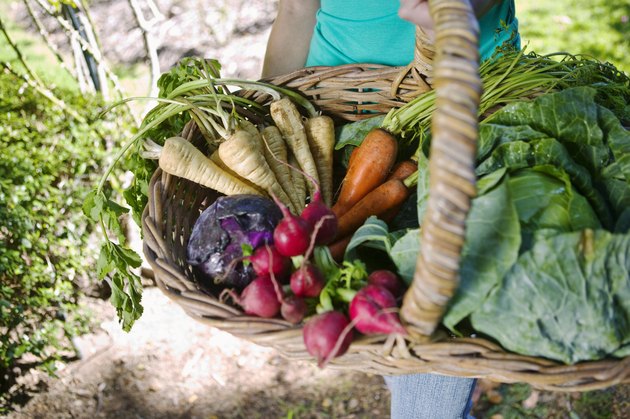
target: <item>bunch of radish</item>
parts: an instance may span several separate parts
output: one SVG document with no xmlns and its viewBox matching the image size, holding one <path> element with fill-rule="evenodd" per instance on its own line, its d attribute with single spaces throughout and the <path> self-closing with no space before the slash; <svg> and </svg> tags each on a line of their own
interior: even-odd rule
<svg viewBox="0 0 630 419">
<path fill-rule="evenodd" d="M 337 226 L 337 218 L 322 200 L 319 190 L 316 190 L 311 201 L 299 216 L 291 213 L 287 206 L 276 199 L 276 203 L 283 213 L 283 217 L 274 229 L 273 236 L 273 243 L 258 247 L 247 259 L 252 265 L 256 277 L 242 292 L 239 296 L 229 293 L 237 304 L 241 305 L 246 313 L 262 317 L 275 317 L 280 313 L 284 319 L 292 323 L 300 323 L 308 310 L 304 299 L 318 297 L 325 284 L 325 277 L 318 267 L 309 260 L 315 245 L 327 245 L 335 237 Z M 301 266 L 292 271 L 292 258 L 302 256 Z M 291 293 L 285 292 L 282 286 L 288 283 Z"/>
<path fill-rule="evenodd" d="M 230 293 L 235 302 L 240 305 L 247 314 L 268 318 L 280 316 L 292 324 L 300 324 L 308 313 L 308 300 L 319 297 L 326 284 L 326 278 L 312 258 L 315 246 L 325 246 L 335 239 L 337 228 L 337 217 L 323 201 L 317 188 L 311 201 L 299 215 L 292 214 L 287 206 L 275 200 L 283 215 L 273 232 L 273 242 L 259 247 L 247 258 L 257 277 L 238 295 Z M 397 314 L 398 301 L 403 289 L 402 283 L 396 274 L 387 270 L 377 270 L 368 275 L 361 288 L 356 291 L 347 308 L 347 315 L 340 309 L 327 310 L 309 317 L 303 326 L 303 338 L 308 353 L 315 357 L 322 368 L 333 358 L 341 355 L 347 351 L 353 339 L 354 330 L 364 334 L 406 334 Z M 293 267 L 293 260 L 300 260 L 299 266 Z"/>
</svg>

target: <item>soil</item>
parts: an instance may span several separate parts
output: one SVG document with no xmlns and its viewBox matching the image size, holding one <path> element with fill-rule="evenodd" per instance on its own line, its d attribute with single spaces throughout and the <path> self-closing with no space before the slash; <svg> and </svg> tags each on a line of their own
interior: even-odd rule
<svg viewBox="0 0 630 419">
<path fill-rule="evenodd" d="M 67 364 L 54 379 L 42 375 L 30 378 L 39 382 L 39 388 L 28 403 L 12 414 L 8 418 L 120 418 L 268 418 L 287 417 L 290 413 L 299 418 L 358 417 L 387 417 L 389 412 L 389 395 L 381 377 L 352 372 L 318 368 L 311 363 L 286 360 L 274 350 L 253 344 L 197 322 L 188 316 L 156 288 L 147 288 L 143 294 L 145 313 L 128 334 L 122 330 L 108 301 L 92 299 L 84 301 L 102 321 L 95 332 L 76 340 L 83 359 Z"/>
</svg>

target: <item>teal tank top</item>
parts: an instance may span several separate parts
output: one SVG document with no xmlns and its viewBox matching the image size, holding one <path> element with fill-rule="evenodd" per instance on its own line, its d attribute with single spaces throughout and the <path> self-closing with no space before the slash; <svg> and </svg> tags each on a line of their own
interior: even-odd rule
<svg viewBox="0 0 630 419">
<path fill-rule="evenodd" d="M 317 20 L 310 46 L 306 66 L 324 65 L 333 66 L 351 63 L 373 63 L 394 66 L 408 65 L 413 59 L 415 38 L 415 25 L 398 17 L 399 0 L 321 0 L 321 6 L 317 14 Z M 488 11 L 480 20 L 480 54 L 482 60 L 489 59 L 497 48 L 506 42 L 520 49 L 520 38 L 518 34 L 518 22 L 515 16 L 514 0 L 505 0 Z"/>
</svg>

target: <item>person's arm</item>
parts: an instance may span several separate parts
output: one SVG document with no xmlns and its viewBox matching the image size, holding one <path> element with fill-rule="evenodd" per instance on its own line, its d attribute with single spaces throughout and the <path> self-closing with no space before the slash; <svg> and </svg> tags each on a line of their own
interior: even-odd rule
<svg viewBox="0 0 630 419">
<path fill-rule="evenodd" d="M 398 14 L 401 18 L 409 21 L 432 33 L 434 24 L 430 15 L 428 1 L 426 0 L 401 0 Z M 491 8 L 503 0 L 469 0 L 478 18 L 484 15 Z"/>
<path fill-rule="evenodd" d="M 304 67 L 307 57 L 316 19 L 316 13 L 320 6 L 320 0 L 280 0 L 278 6 L 278 13 L 271 30 L 264 59 L 262 73 L 263 78 L 287 73 Z"/>
</svg>

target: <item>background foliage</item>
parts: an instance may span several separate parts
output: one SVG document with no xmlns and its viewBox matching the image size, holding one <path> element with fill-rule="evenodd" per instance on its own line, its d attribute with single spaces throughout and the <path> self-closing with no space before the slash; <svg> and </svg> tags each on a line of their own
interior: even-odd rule
<svg viewBox="0 0 630 419">
<path fill-rule="evenodd" d="M 53 373 L 56 360 L 63 356 L 74 356 L 71 338 L 87 330 L 88 315 L 79 304 L 79 297 L 90 282 L 90 273 L 96 257 L 94 247 L 89 245 L 92 230 L 81 210 L 83 200 L 102 170 L 116 125 L 109 118 L 99 119 L 104 104 L 95 96 L 83 96 L 74 91 L 57 90 L 56 94 L 67 104 L 80 111 L 86 122 L 77 122 L 40 95 L 25 87 L 21 80 L 9 74 L 0 73 L 0 373 L 2 377 L 0 394 L 10 386 L 21 368 L 38 365 Z"/>
</svg>

